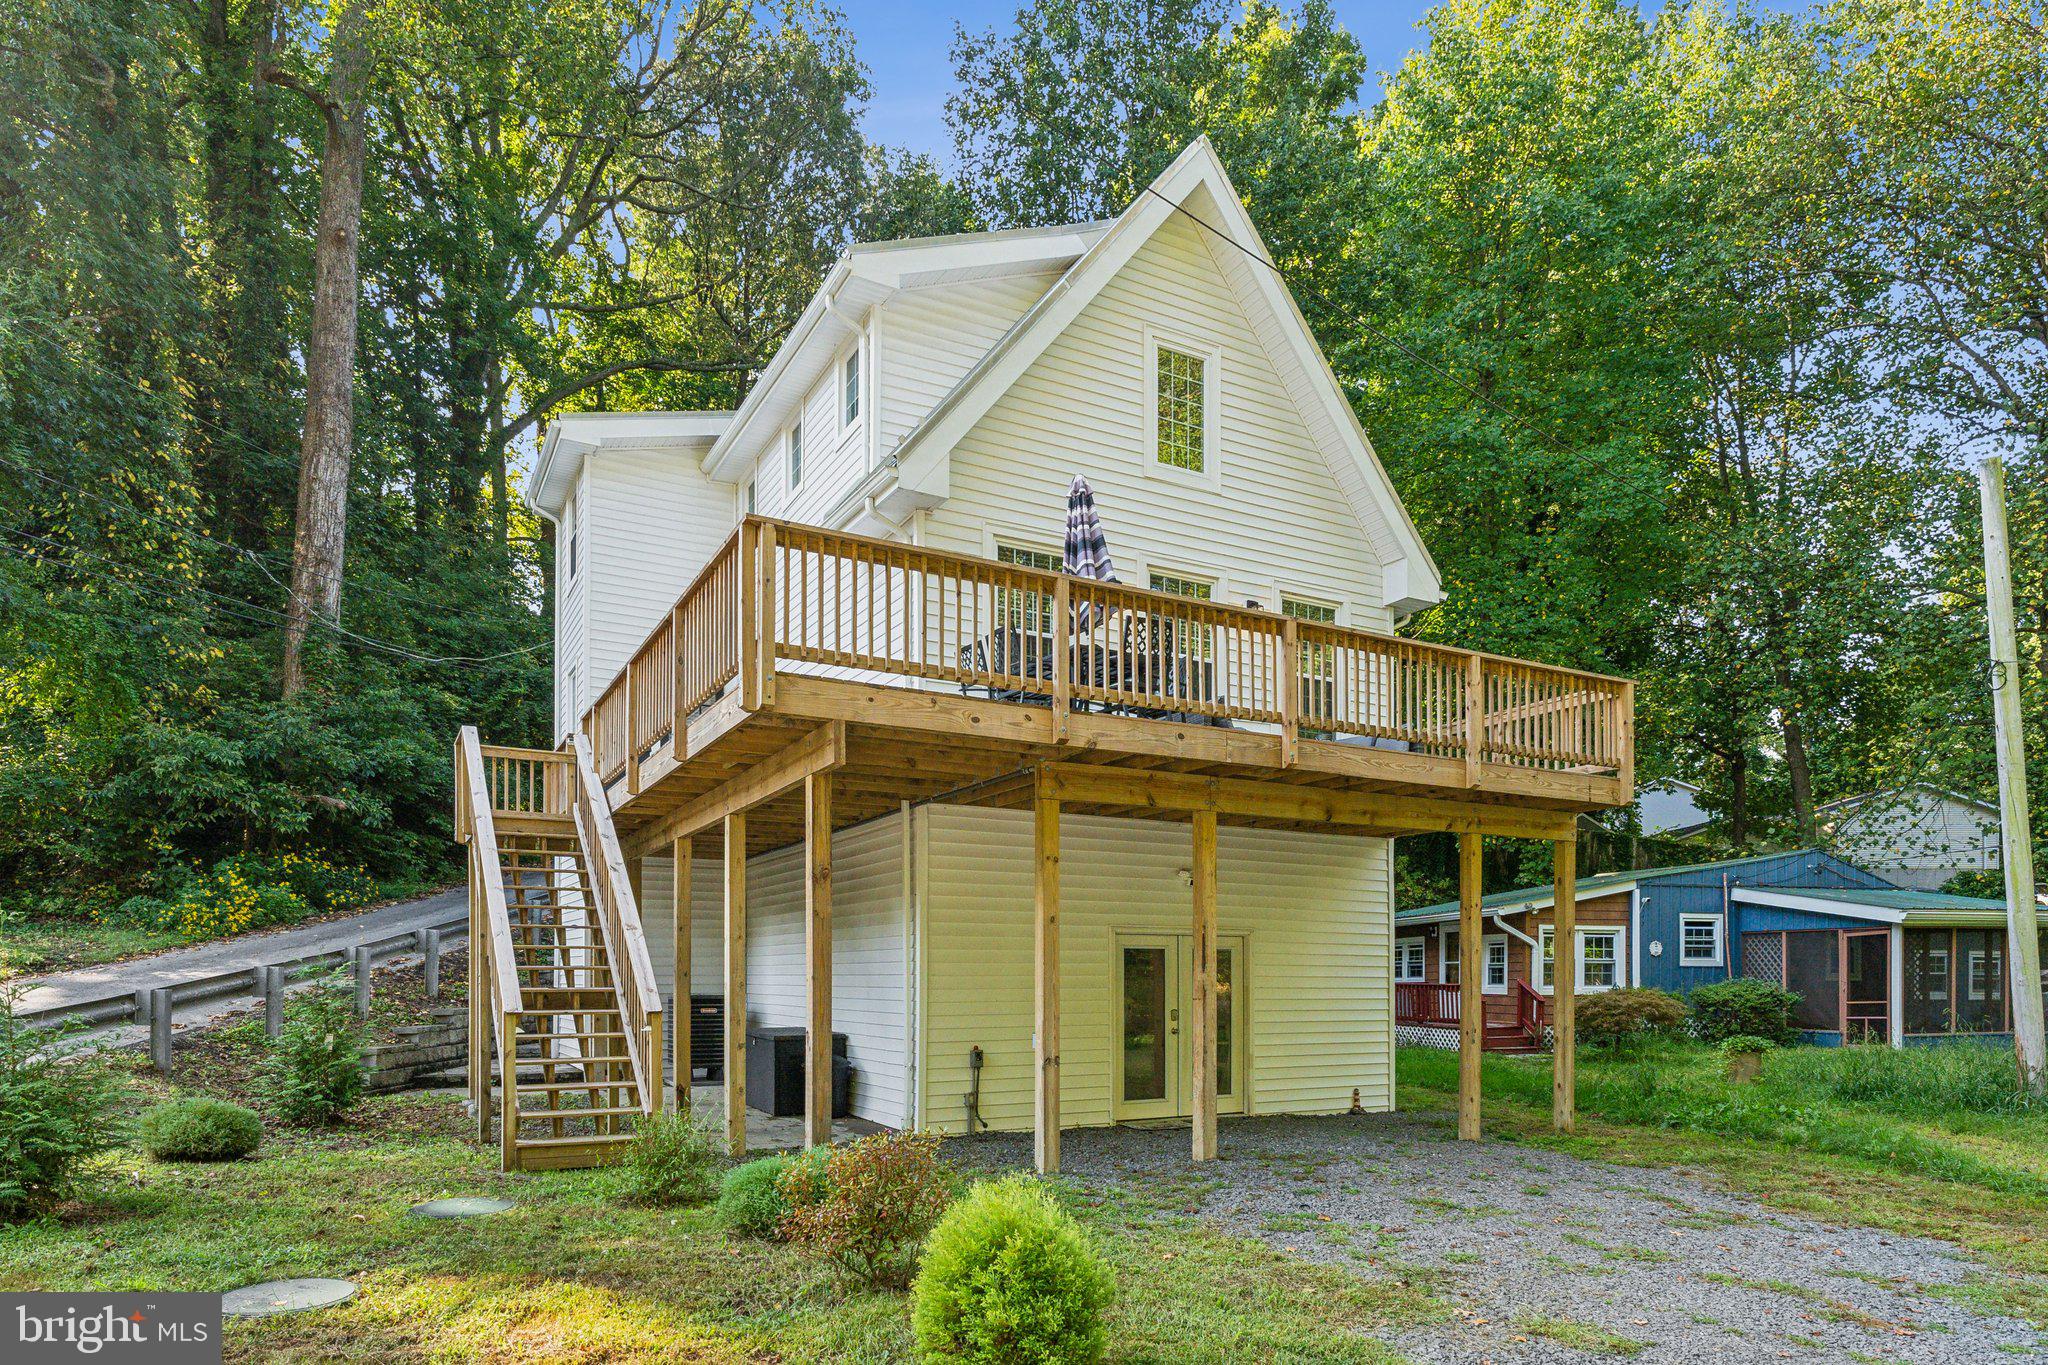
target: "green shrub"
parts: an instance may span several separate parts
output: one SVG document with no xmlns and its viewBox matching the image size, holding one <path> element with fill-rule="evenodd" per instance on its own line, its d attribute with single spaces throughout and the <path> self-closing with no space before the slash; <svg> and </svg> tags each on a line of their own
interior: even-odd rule
<svg viewBox="0 0 2048 1365">
<path fill-rule="evenodd" d="M 189 1162 L 217 1162 L 238 1160 L 255 1152 L 262 1137 L 260 1116 L 250 1109 L 224 1101 L 195 1097 L 161 1103 L 142 1113 L 136 1125 L 136 1142 L 148 1155 L 162 1161 Z"/>
<path fill-rule="evenodd" d="M 261 856 L 247 853 L 225 861 L 218 867 L 235 869 L 247 882 L 283 886 L 311 909 L 322 912 L 357 908 L 377 897 L 378 883 L 361 867 L 337 863 L 315 854 L 288 852 L 279 855 Z"/>
<path fill-rule="evenodd" d="M 1798 1034 L 1792 1015 L 1800 1000 L 1797 994 L 1765 981 L 1747 978 L 1734 978 L 1694 988 L 1686 998 L 1696 1035 L 1710 1044 L 1743 1034 L 1760 1037 L 1782 1046 L 1795 1042 Z"/>
<path fill-rule="evenodd" d="M 626 1147 L 620 1169 L 630 1201 L 648 1206 L 694 1206 L 709 1202 L 719 1191 L 719 1168 L 723 1160 L 723 1151 L 708 1122 L 692 1113 L 659 1112 L 638 1118 L 633 1140 Z"/>
<path fill-rule="evenodd" d="M 830 1260 L 844 1273 L 875 1287 L 907 1285 L 918 1245 L 939 1218 L 950 1197 L 952 1180 L 938 1157 L 938 1136 L 928 1133 L 875 1134 L 833 1149 L 821 1168 L 815 1162 L 793 1161 L 777 1182 L 790 1208 L 781 1225 L 782 1236 Z"/>
<path fill-rule="evenodd" d="M 1079 1227 L 1035 1179 L 1021 1174 L 976 1185 L 944 1214 L 925 1243 L 913 1293 L 912 1322 L 920 1354 L 932 1358 L 981 1362 L 1092 1362 L 1101 1359 L 1108 1339 L 1103 1319 L 1114 1295 L 1114 1278 Z"/>
<path fill-rule="evenodd" d="M 258 1090 L 280 1117 L 297 1124 L 322 1125 L 334 1123 L 354 1105 L 364 1089 L 362 1029 L 352 1014 L 353 996 L 347 988 L 330 982 L 306 991 L 287 1002 L 285 1025 L 278 1037 L 268 1041 L 260 1073 Z"/>
<path fill-rule="evenodd" d="M 1726 1056 L 1759 1055 L 1774 1050 L 1777 1045 L 1768 1039 L 1753 1035 L 1738 1034 L 1721 1040 L 1718 1046 L 1719 1051 Z"/>
<path fill-rule="evenodd" d="M 1674 995 L 1652 988 L 1634 987 L 1617 989 L 1586 995 L 1576 1002 L 1577 1037 L 1584 1044 L 1613 1047 L 1648 1037 L 1673 1034 L 1685 1024 L 1686 1006 Z"/>
<path fill-rule="evenodd" d="M 783 1187 L 783 1178 L 793 1164 L 803 1163 L 811 1169 L 790 1183 L 822 1198 L 825 1168 L 830 1149 L 814 1148 L 795 1155 L 779 1153 L 739 1165 L 727 1171 L 722 1180 L 716 1211 L 723 1225 L 736 1234 L 767 1239 L 778 1237 L 791 1206 Z"/>
<path fill-rule="evenodd" d="M 70 1037 L 78 1029 L 34 1030 L 15 1013 L 19 989 L 0 990 L 0 1223 L 26 1217 L 75 1192 L 87 1163 L 119 1142 L 119 1131 L 109 1115 L 117 1093 L 116 1079 L 98 1051 L 79 1048 Z"/>
</svg>

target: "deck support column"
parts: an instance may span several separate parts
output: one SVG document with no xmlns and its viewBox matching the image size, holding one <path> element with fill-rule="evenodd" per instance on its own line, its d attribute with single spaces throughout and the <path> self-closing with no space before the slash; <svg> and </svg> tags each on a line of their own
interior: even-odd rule
<svg viewBox="0 0 2048 1365">
<path fill-rule="evenodd" d="M 692 886 L 693 840 L 686 836 L 673 841 L 672 962 L 673 995 L 672 1018 L 675 1083 L 666 1106 L 687 1114 L 691 1106 L 693 1076 L 691 987 L 692 977 L 693 890 Z"/>
<path fill-rule="evenodd" d="M 1553 1126 L 1559 1131 L 1572 1132 L 1575 1121 L 1575 993 L 1577 960 L 1576 937 L 1576 837 L 1567 837 L 1554 842 L 1553 979 Z"/>
<path fill-rule="evenodd" d="M 1218 1005 L 1216 989 L 1217 941 L 1217 815 L 1215 809 L 1199 809 L 1193 813 L 1193 853 L 1191 869 L 1193 912 L 1192 939 L 1193 970 L 1192 997 L 1193 1084 L 1192 1089 L 1192 1160 L 1200 1163 L 1217 1157 L 1217 1041 Z"/>
<path fill-rule="evenodd" d="M 746 1148 L 746 1008 L 747 816 L 742 810 L 724 817 L 724 1055 L 722 1064 L 728 1150 L 733 1159 L 744 1159 Z"/>
<path fill-rule="evenodd" d="M 810 774 L 804 779 L 806 878 L 806 975 L 808 1004 L 805 1067 L 804 1143 L 807 1147 L 829 1145 L 832 1139 L 833 1084 L 832 989 L 832 874 L 831 859 L 833 778 L 829 772 Z"/>
<path fill-rule="evenodd" d="M 1060 1100 L 1058 979 L 1060 868 L 1060 803 L 1040 785 L 1034 799 L 1035 905 L 1034 964 L 1034 1055 L 1035 1069 L 1034 1162 L 1041 1175 L 1058 1171 L 1060 1163 Z"/>
<path fill-rule="evenodd" d="M 1458 842 L 1459 936 L 1459 1066 L 1458 1137 L 1466 1141 L 1478 1141 L 1481 1135 L 1482 1058 L 1484 1031 L 1483 926 L 1481 917 L 1483 836 L 1476 832 L 1460 833 Z"/>
</svg>

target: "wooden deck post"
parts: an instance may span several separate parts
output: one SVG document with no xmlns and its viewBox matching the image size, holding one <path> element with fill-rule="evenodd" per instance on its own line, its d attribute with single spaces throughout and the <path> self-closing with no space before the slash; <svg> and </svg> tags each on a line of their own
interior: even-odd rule
<svg viewBox="0 0 2048 1365">
<path fill-rule="evenodd" d="M 1465 691 L 1465 741 L 1466 787 L 1477 788 L 1481 782 L 1486 738 L 1484 661 L 1480 655 L 1472 654 L 1467 661 Z"/>
<path fill-rule="evenodd" d="M 760 705 L 773 706 L 775 699 L 776 656 L 777 537 L 774 524 L 765 522 L 760 528 L 757 539 L 758 582 L 756 590 L 756 601 L 759 614 L 757 637 L 759 681 L 757 692 Z"/>
<path fill-rule="evenodd" d="M 687 836 L 673 841 L 674 877 L 674 896 L 672 904 L 673 1050 L 676 1082 L 669 1106 L 686 1113 L 690 1108 L 693 1075 L 691 985 L 692 972 L 693 894 L 692 882 L 693 840 Z"/>
<path fill-rule="evenodd" d="M 1213 1160 L 1217 1154 L 1217 1078 L 1218 1005 L 1216 989 L 1217 941 L 1217 815 L 1215 809 L 1198 809 L 1193 816 L 1192 860 L 1193 916 L 1192 939 L 1193 963 L 1192 1003 L 1193 1015 L 1192 1159 L 1197 1162 Z"/>
<path fill-rule="evenodd" d="M 758 634 L 762 611 L 759 602 L 760 574 L 757 555 L 760 540 L 758 523 L 750 520 L 742 522 L 739 532 L 737 631 L 736 654 L 741 708 L 751 711 L 761 706 Z"/>
<path fill-rule="evenodd" d="M 729 814 L 724 818 L 724 1044 L 723 1073 L 728 1151 L 734 1159 L 744 1159 L 746 1148 L 746 861 L 746 813 L 742 811 Z"/>
<path fill-rule="evenodd" d="M 1281 659 L 1276 678 L 1276 687 L 1281 729 L 1281 766 L 1294 767 L 1298 760 L 1299 730 L 1299 713 L 1302 690 L 1302 658 L 1299 640 L 1299 625 L 1297 619 L 1290 616 L 1282 623 L 1279 642 Z"/>
<path fill-rule="evenodd" d="M 469 976 L 469 1086 L 478 1142 L 488 1138 L 491 1101 L 489 1025 L 490 994 L 493 977 L 487 969 L 486 950 L 480 903 L 483 893 L 480 884 L 483 864 L 473 840 L 469 852 L 469 893 L 470 911 L 467 968 Z"/>
<path fill-rule="evenodd" d="M 1553 1126 L 1561 1132 L 1572 1132 L 1575 1121 L 1575 994 L 1577 957 L 1576 942 L 1576 837 L 1560 839 L 1554 842 L 1553 981 Z"/>
<path fill-rule="evenodd" d="M 1088 650 L 1087 643 L 1076 638 L 1071 613 L 1071 591 L 1069 578 L 1063 573 L 1054 585 L 1052 619 L 1048 633 L 1051 641 L 1051 699 L 1054 743 L 1066 743 L 1071 710 L 1072 663 L 1075 653 Z"/>
<path fill-rule="evenodd" d="M 833 778 L 829 771 L 809 775 L 804 779 L 806 879 L 806 981 L 808 1002 L 805 1077 L 804 1139 L 806 1147 L 831 1144 L 833 1082 L 832 993 L 832 895 L 831 843 Z"/>
<path fill-rule="evenodd" d="M 1460 1012 L 1458 1134 L 1461 1140 L 1476 1141 L 1481 1137 L 1481 1070 L 1484 1027 L 1483 930 L 1481 914 L 1483 837 L 1474 831 L 1459 834 L 1458 851 L 1459 891 L 1459 992 Z"/>
<path fill-rule="evenodd" d="M 1036 1169 L 1043 1174 L 1058 1171 L 1060 1160 L 1059 1004 L 1058 1000 L 1060 861 L 1060 804 L 1040 786 L 1034 801 L 1035 903 L 1034 968 L 1034 1055 L 1035 1069 L 1034 1158 Z"/>
<path fill-rule="evenodd" d="M 518 1014 L 504 1011 L 496 1016 L 501 1028 L 500 1065 L 501 1076 L 500 1095 L 500 1131 L 502 1168 L 507 1171 L 518 1169 L 517 1142 L 520 1119 L 520 1108 L 518 1100 Z"/>
</svg>

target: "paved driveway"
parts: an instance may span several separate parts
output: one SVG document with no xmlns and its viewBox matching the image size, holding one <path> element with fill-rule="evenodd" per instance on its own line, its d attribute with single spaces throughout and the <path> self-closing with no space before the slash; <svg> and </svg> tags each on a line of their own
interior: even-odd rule
<svg viewBox="0 0 2048 1365">
<path fill-rule="evenodd" d="M 1824 1224 L 1778 1211 L 1669 1171 L 1629 1168 L 1501 1142 L 1457 1144 L 1447 1118 L 1376 1115 L 1224 1122 L 1221 1161 L 1197 1171 L 1188 1165 L 1186 1127 L 1071 1131 L 1063 1137 L 1063 1169 L 1082 1182 L 1171 1187 L 1175 1206 L 1308 1259 L 1375 1276 L 1415 1271 L 1453 1310 L 1449 1321 L 1382 1333 L 1387 1344 L 1414 1360 L 1452 1362 L 1583 1362 L 1601 1355 L 1647 1362 L 1850 1361 L 1981 1362 L 1998 1358 L 2048 1358 L 2047 1336 L 2022 1321 L 1981 1314 L 1945 1294 L 1984 1271 L 1946 1243 Z M 973 1140 L 977 1159 L 1028 1164 L 1029 1137 L 1003 1133 Z"/>
</svg>

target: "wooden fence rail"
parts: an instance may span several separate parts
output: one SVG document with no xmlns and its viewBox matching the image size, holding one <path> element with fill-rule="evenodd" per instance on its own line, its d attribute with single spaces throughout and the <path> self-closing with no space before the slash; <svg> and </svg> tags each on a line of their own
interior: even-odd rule
<svg viewBox="0 0 2048 1365">
<path fill-rule="evenodd" d="M 1289 755 L 1299 735 L 1356 737 L 1391 748 L 1465 760 L 1474 782 L 1481 764 L 1633 776 L 1632 684 L 1623 680 L 990 560 L 760 518 L 748 518 L 728 539 L 583 718 L 600 780 L 635 779 L 640 759 L 738 678 L 749 705 L 769 694 L 776 673 L 814 673 L 896 685 L 950 685 L 1002 699 L 1054 704 L 1059 713 L 1077 701 L 1141 717 L 1222 721 L 1279 728 Z"/>
</svg>

